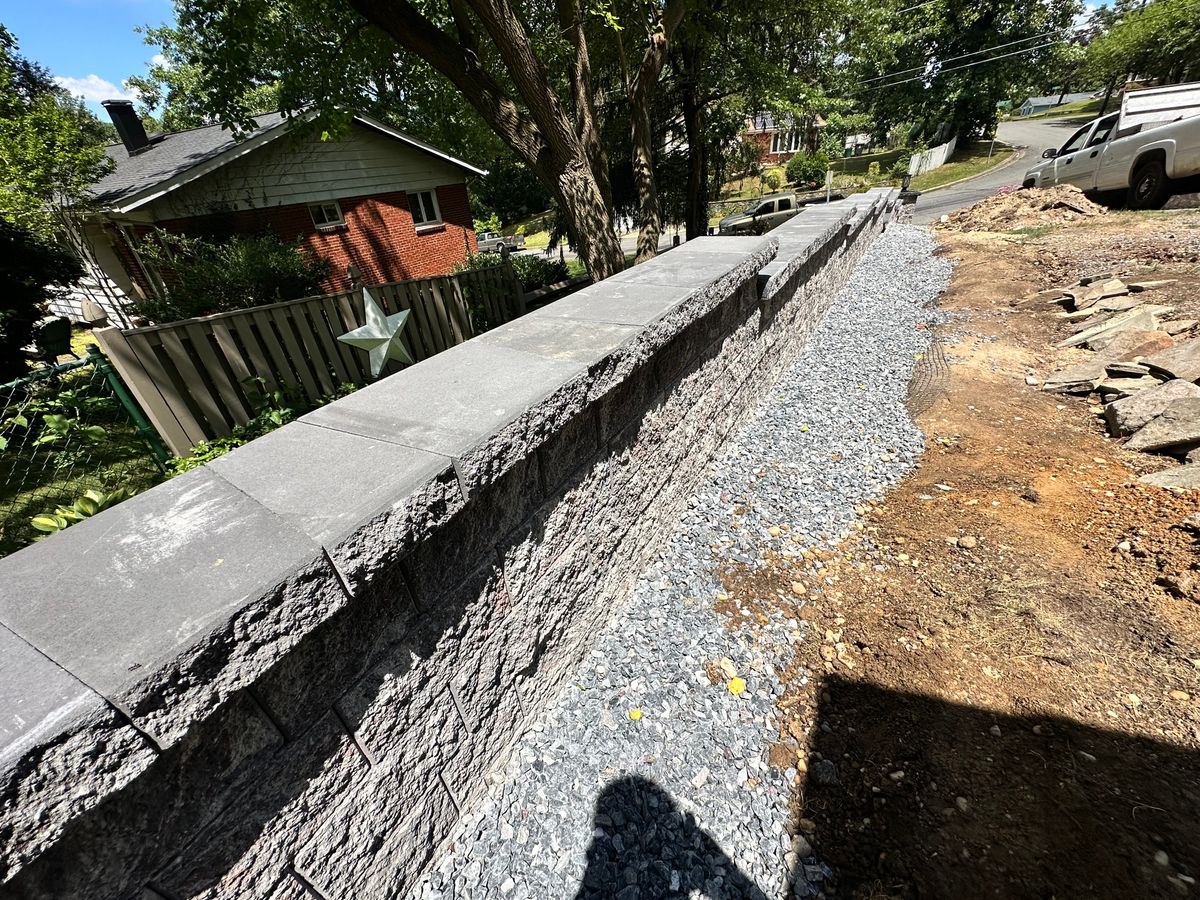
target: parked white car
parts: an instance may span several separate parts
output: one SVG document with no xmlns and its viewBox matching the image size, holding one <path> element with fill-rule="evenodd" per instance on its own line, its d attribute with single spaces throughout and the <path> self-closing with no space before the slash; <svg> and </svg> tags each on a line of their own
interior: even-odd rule
<svg viewBox="0 0 1200 900">
<path fill-rule="evenodd" d="M 1090 122 L 1076 131 L 1061 147 L 1048 149 L 1042 154 L 1044 161 L 1026 171 L 1023 187 L 1040 187 L 1070 183 L 1091 194 L 1125 200 L 1134 209 L 1160 208 L 1172 194 L 1197 190 L 1193 181 L 1200 177 L 1200 82 L 1131 92 L 1126 95 L 1119 111 Z"/>
<path fill-rule="evenodd" d="M 504 235 L 494 232 L 483 232 L 477 236 L 477 246 L 480 253 L 488 252 L 501 253 L 506 249 L 512 251 L 523 249 L 525 244 L 525 238 L 522 234 Z"/>
</svg>

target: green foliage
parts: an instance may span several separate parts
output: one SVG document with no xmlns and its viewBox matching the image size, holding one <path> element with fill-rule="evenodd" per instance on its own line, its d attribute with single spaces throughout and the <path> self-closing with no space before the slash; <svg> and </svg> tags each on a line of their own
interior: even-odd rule
<svg viewBox="0 0 1200 900">
<path fill-rule="evenodd" d="M 260 377 L 242 381 L 255 413 L 249 421 L 232 429 L 232 436 L 199 442 L 192 449 L 191 455 L 184 457 L 174 457 L 166 462 L 170 476 L 176 476 L 192 470 L 276 429 L 317 408 L 354 392 L 360 386 L 348 383 L 340 385 L 334 394 L 325 396 L 311 404 L 300 392 L 268 388 L 266 380 Z"/>
<path fill-rule="evenodd" d="M 477 234 L 481 234 L 485 232 L 500 232 L 502 229 L 502 223 L 500 217 L 494 212 L 490 212 L 486 216 L 474 218 L 473 225 L 474 229 Z"/>
<path fill-rule="evenodd" d="M 511 223 L 549 208 L 551 201 L 549 193 L 533 173 L 524 165 L 510 156 L 503 156 L 495 159 L 490 167 L 487 175 L 472 182 L 471 188 L 473 205 L 476 210 L 489 212 L 497 217 L 501 223 Z"/>
<path fill-rule="evenodd" d="M 17 54 L 17 41 L 0 25 L 0 214 L 11 222 L 49 238 L 59 230 L 55 212 L 65 205 L 80 205 L 88 188 L 113 166 L 104 151 L 105 130 L 81 102 L 69 96 L 51 80 L 47 70 Z"/>
<path fill-rule="evenodd" d="M 0 383 L 9 381 L 27 373 L 28 369 L 19 351 L 32 341 L 34 323 L 45 315 L 46 305 L 58 289 L 72 285 L 82 274 L 82 269 L 76 257 L 56 242 L 24 227 L 13 224 L 0 217 L 0 300 Z"/>
<path fill-rule="evenodd" d="M 1126 2 L 1114 4 L 1114 9 L 1096 12 L 1101 24 L 1107 26 L 1103 34 L 1088 45 L 1084 65 L 1086 75 L 1101 84 L 1117 83 L 1128 74 L 1174 82 L 1190 72 L 1194 78 L 1200 55 L 1200 18 L 1193 0 L 1159 0 L 1143 6 Z"/>
<path fill-rule="evenodd" d="M 567 266 L 556 257 L 548 257 L 538 254 L 509 255 L 508 261 L 521 284 L 523 290 L 527 292 L 551 284 L 566 280 L 568 276 Z M 453 271 L 462 272 L 493 267 L 497 265 L 497 257 L 493 254 L 470 254 L 465 261 L 456 265 Z"/>
<path fill-rule="evenodd" d="M 144 35 L 145 44 L 158 47 L 160 51 L 148 65 L 146 73 L 129 76 L 127 85 L 138 93 L 140 100 L 140 114 L 145 118 L 155 113 L 162 129 L 169 132 L 211 124 L 216 121 L 203 89 L 203 71 L 195 60 L 199 55 L 195 34 L 169 25 L 156 27 L 145 26 L 135 30 Z M 249 84 L 237 102 L 248 116 L 280 109 L 278 81 L 268 80 L 263 83 Z"/>
<path fill-rule="evenodd" d="M 332 264 L 298 242 L 285 242 L 270 233 L 253 236 L 233 236 L 223 240 L 211 240 L 159 231 L 153 239 L 144 241 L 139 249 L 144 259 L 161 274 L 166 286 L 165 296 L 148 298 L 137 302 L 138 311 L 155 322 L 166 322 L 224 311 L 248 308 L 317 294 L 332 271 Z"/>
<path fill-rule="evenodd" d="M 29 523 L 37 530 L 45 534 L 55 533 L 94 515 L 129 498 L 133 493 L 127 488 L 118 488 L 109 492 L 89 490 L 75 500 L 69 507 L 59 506 L 52 511 L 34 516 Z"/>
<path fill-rule="evenodd" d="M 815 153 L 797 152 L 788 162 L 786 169 L 788 180 L 792 183 L 798 185 L 811 185 L 823 183 L 827 171 L 829 167 L 829 157 L 823 152 Z"/>
<path fill-rule="evenodd" d="M 549 257 L 533 254 L 524 254 L 510 257 L 510 262 L 524 291 L 530 291 L 566 280 L 569 276 L 566 264 L 557 257 Z"/>
<path fill-rule="evenodd" d="M 772 192 L 777 191 L 783 186 L 784 180 L 783 176 L 780 174 L 780 170 L 776 168 L 768 170 L 763 173 L 762 179 L 767 189 Z"/>
</svg>

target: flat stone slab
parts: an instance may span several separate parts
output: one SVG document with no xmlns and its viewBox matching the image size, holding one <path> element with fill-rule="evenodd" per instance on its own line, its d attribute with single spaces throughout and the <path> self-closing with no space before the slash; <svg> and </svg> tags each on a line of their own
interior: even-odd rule
<svg viewBox="0 0 1200 900">
<path fill-rule="evenodd" d="M 1200 378 L 1200 339 L 1193 339 L 1156 353 L 1147 357 L 1144 362 L 1152 371 L 1165 378 L 1178 378 L 1193 382 Z"/>
<path fill-rule="evenodd" d="M 1200 463 L 1190 463 L 1184 465 L 1139 477 L 1139 483 L 1153 485 L 1165 488 L 1172 488 L 1188 490 L 1200 489 Z"/>
<path fill-rule="evenodd" d="M 1055 347 L 1064 348 L 1088 344 L 1095 347 L 1097 341 L 1105 337 L 1114 337 L 1120 332 L 1132 330 L 1136 331 L 1157 330 L 1157 321 L 1152 313 L 1144 309 L 1137 309 L 1117 314 L 1100 323 L 1082 330 L 1078 333 L 1058 343 Z"/>
<path fill-rule="evenodd" d="M 255 679 L 266 661 L 347 601 L 319 545 L 206 467 L 178 477 L 0 561 L 0 622 L 122 710 L 161 746 L 169 746 L 232 691 Z"/>
<path fill-rule="evenodd" d="M 1096 389 L 1098 393 L 1117 398 L 1124 398 L 1136 393 L 1150 389 L 1154 389 L 1162 384 L 1161 380 L 1149 375 L 1137 377 L 1125 377 L 1109 378 L 1101 382 Z"/>
<path fill-rule="evenodd" d="M 1200 398 L 1185 398 L 1171 401 L 1158 416 L 1150 421 L 1133 435 L 1125 445 L 1127 449 L 1147 451 L 1164 450 L 1179 448 L 1187 449 L 1200 444 Z"/>
<path fill-rule="evenodd" d="M 1128 362 L 1114 362 L 1105 366 L 1106 373 L 1112 377 L 1139 377 L 1150 374 L 1149 368 L 1143 364 Z"/>
<path fill-rule="evenodd" d="M 1045 380 L 1043 389 L 1049 392 L 1076 393 L 1090 393 L 1106 378 L 1108 365 L 1129 361 L 1174 345 L 1172 338 L 1164 332 L 1145 330 L 1131 330 L 1120 333 L 1104 350 L 1096 352 L 1082 362 L 1050 374 Z"/>
<path fill-rule="evenodd" d="M 452 460 L 447 456 L 301 422 L 292 422 L 208 464 L 214 471 L 309 538 L 336 553 L 339 544 L 364 524 L 434 482 L 454 479 Z M 433 501 L 445 502 L 439 491 Z"/>
<path fill-rule="evenodd" d="M 1200 386 L 1178 379 L 1163 383 L 1109 404 L 1105 409 L 1105 416 L 1110 434 L 1118 437 L 1132 434 L 1163 413 L 1169 405 L 1177 400 L 1200 397 Z"/>
</svg>

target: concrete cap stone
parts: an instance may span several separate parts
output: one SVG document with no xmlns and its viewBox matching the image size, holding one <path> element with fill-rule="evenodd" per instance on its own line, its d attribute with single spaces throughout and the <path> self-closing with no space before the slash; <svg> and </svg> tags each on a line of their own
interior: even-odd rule
<svg viewBox="0 0 1200 900">
<path fill-rule="evenodd" d="M 516 349 L 488 344 L 474 339 L 443 352 L 302 417 L 300 421 L 460 459 L 573 378 L 587 371 L 587 364 L 571 359 L 553 359 Z"/>
<path fill-rule="evenodd" d="M 660 319 L 687 301 L 698 289 L 690 285 L 650 285 L 633 282 L 615 282 L 610 279 L 576 292 L 528 314 L 525 319 L 571 318 L 586 321 L 642 326 L 650 324 Z"/>
<path fill-rule="evenodd" d="M 448 456 L 302 422 L 292 422 L 210 463 L 213 470 L 300 532 L 332 551 L 367 522 L 453 469 Z"/>
<path fill-rule="evenodd" d="M 88 718 L 98 709 L 108 708 L 101 696 L 6 628 L 0 626 L 0 772 L 6 772 L 24 757 L 28 750 L 40 744 L 53 742 L 60 733 L 74 721 Z"/>
<path fill-rule="evenodd" d="M 560 317 L 531 317 L 525 316 L 487 332 L 476 339 L 483 345 L 503 347 L 528 353 L 550 360 L 568 360 L 589 365 L 605 357 L 641 332 L 638 326 Z"/>
<path fill-rule="evenodd" d="M 123 711 L 161 746 L 169 746 L 224 696 L 256 677 L 259 651 L 299 639 L 306 623 L 322 618 L 346 599 L 319 546 L 206 467 L 172 480 L 0 561 L 0 622 Z M 299 603 L 303 611 L 293 618 L 288 613 Z M 288 586 L 295 575 L 300 586 Z"/>
</svg>

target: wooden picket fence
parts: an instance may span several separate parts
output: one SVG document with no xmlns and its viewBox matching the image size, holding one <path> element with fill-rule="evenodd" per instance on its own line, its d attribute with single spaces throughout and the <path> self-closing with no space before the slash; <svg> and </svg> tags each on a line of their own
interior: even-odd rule
<svg viewBox="0 0 1200 900">
<path fill-rule="evenodd" d="M 233 428 L 253 418 L 261 389 L 297 392 L 312 402 L 329 395 L 346 383 L 363 385 L 372 379 L 365 352 L 337 341 L 336 337 L 365 324 L 363 296 L 360 290 L 307 298 L 164 324 L 131 329 L 107 328 L 94 332 L 100 344 L 171 451 L 186 456 L 198 442 L 231 435 Z M 372 286 L 368 290 L 387 314 L 411 310 L 401 338 L 413 359 L 418 362 L 525 313 L 523 289 L 507 261 L 495 266 L 454 274 Z"/>
</svg>

